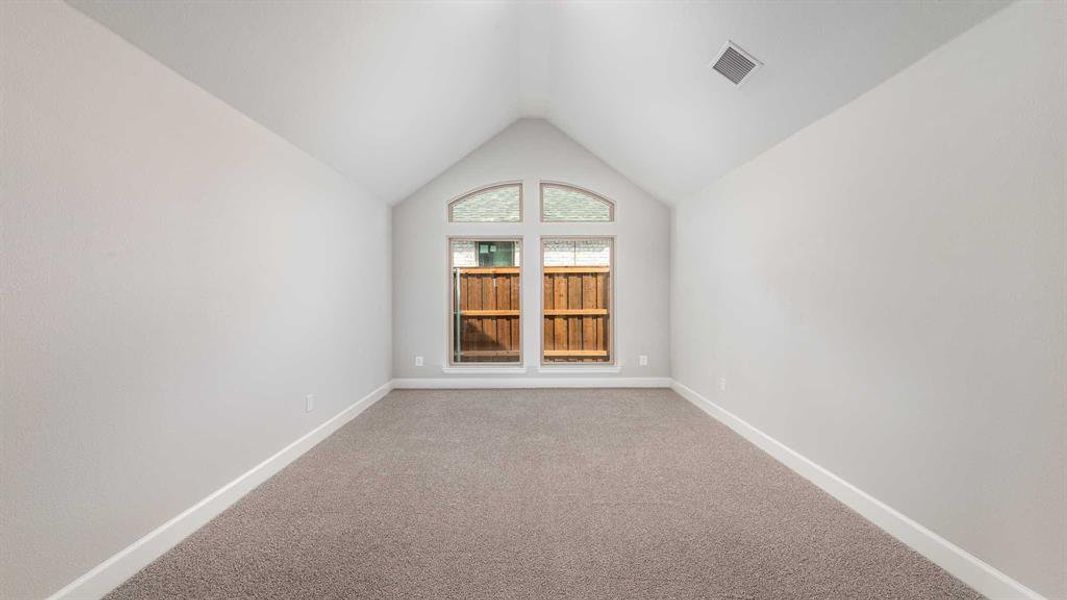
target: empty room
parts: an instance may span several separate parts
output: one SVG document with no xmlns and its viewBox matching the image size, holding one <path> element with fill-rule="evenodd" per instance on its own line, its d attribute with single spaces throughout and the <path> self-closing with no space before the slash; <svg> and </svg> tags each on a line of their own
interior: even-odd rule
<svg viewBox="0 0 1067 600">
<path fill-rule="evenodd" d="M 974 599 L 1067 600 L 1067 0 L 724 0 L 712 1 L 0 0 L 0 600 L 639 599 L 705 600 Z"/>
</svg>

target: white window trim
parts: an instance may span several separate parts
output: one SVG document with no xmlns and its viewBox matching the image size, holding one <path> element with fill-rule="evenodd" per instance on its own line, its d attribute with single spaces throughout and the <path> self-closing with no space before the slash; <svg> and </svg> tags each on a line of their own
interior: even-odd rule
<svg viewBox="0 0 1067 600">
<path fill-rule="evenodd" d="M 556 375 L 567 373 L 582 374 L 607 374 L 620 373 L 622 369 L 621 365 L 617 364 L 606 364 L 598 366 L 584 366 L 554 365 L 544 364 L 537 368 L 539 373 L 550 373 Z"/>
<path fill-rule="evenodd" d="M 490 363 L 483 364 L 471 363 L 467 365 L 461 366 L 457 365 L 447 366 L 443 366 L 441 370 L 443 374 L 454 375 L 464 375 L 487 374 L 495 375 L 504 374 L 525 374 L 529 371 L 526 366 L 508 366 L 508 363 L 504 363 L 504 366 L 489 366 Z"/>
</svg>

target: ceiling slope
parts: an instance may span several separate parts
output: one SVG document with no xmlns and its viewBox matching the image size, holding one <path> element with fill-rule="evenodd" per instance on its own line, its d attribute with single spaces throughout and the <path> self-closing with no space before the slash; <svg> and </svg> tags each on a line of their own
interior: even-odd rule
<svg viewBox="0 0 1067 600">
<path fill-rule="evenodd" d="M 670 203 L 692 195 L 722 175 L 863 93 L 991 14 L 1005 2 L 841 1 L 796 2 L 594 3 L 577 2 L 560 5 L 550 45 L 552 82 L 547 118 L 622 173 Z M 765 64 L 737 87 L 709 67 L 726 41 L 734 41 Z"/>
<path fill-rule="evenodd" d="M 648 191 L 669 203 L 689 196 L 786 137 L 858 96 L 1000 8 L 1006 2 L 873 1 L 652 3 L 648 2 L 600 2 L 364 3 L 309 0 L 301 2 L 68 0 L 71 4 L 197 84 L 391 203 L 402 199 L 521 116 L 544 117 Z M 766 64 L 738 88 L 708 67 L 726 40 L 733 40 Z"/>
<path fill-rule="evenodd" d="M 516 11 L 509 5 L 488 3 L 405 3 L 322 1 L 104 1 L 72 1 L 68 2 L 204 89 L 351 178 L 376 195 L 391 202 L 402 198 L 514 121 L 519 116 L 516 29 Z"/>
</svg>

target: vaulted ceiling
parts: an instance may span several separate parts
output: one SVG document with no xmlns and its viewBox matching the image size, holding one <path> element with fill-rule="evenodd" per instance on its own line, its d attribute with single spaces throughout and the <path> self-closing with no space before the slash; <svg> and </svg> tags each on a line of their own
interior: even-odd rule
<svg viewBox="0 0 1067 600">
<path fill-rule="evenodd" d="M 1006 2 L 876 1 L 792 1 L 677 3 L 635 2 L 492 2 L 407 3 L 318 1 L 189 1 L 68 0 L 73 5 L 189 79 L 389 202 L 401 200 L 519 117 L 545 117 L 640 186 L 669 203 L 689 196 L 730 170 L 869 89 L 997 10 Z M 738 88 L 707 66 L 727 40 L 732 40 L 766 63 Z"/>
</svg>

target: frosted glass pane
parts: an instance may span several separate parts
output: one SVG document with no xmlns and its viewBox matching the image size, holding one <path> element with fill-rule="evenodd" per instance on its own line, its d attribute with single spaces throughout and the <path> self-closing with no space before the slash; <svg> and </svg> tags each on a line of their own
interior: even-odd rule
<svg viewBox="0 0 1067 600">
<path fill-rule="evenodd" d="M 455 201 L 450 205 L 450 221 L 455 222 L 517 222 L 521 221 L 520 201 L 521 189 L 520 185 L 510 185 L 480 191 Z"/>
<path fill-rule="evenodd" d="M 609 202 L 593 195 L 573 188 L 559 186 L 545 185 L 542 188 L 542 217 L 544 221 L 555 222 L 608 222 L 613 220 L 612 208 Z"/>
</svg>

